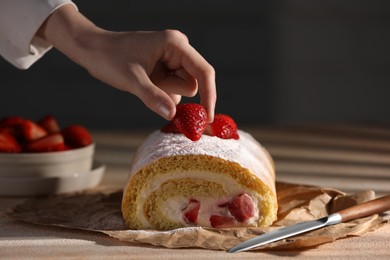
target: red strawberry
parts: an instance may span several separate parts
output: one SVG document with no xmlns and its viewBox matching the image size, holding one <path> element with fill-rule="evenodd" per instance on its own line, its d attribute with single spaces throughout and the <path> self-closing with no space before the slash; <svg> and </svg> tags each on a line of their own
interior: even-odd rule
<svg viewBox="0 0 390 260">
<path fill-rule="evenodd" d="M 6 129 L 0 130 L 0 152 L 15 153 L 17 153 L 21 151 L 21 147 L 20 146 L 16 140 L 9 132 L 7 128 Z"/>
<path fill-rule="evenodd" d="M 223 139 L 239 139 L 239 136 L 237 132 L 237 125 L 234 120 L 230 117 L 226 115 L 222 114 L 216 114 L 214 118 L 214 119 L 213 123 L 207 125 L 205 132 L 207 134 L 211 136 L 216 136 Z"/>
<path fill-rule="evenodd" d="M 230 125 L 235 129 L 237 129 L 237 125 L 235 121 L 229 116 L 225 114 L 217 114 L 217 118 L 221 119 L 226 122 L 226 123 Z"/>
<path fill-rule="evenodd" d="M 47 135 L 47 131 L 32 121 L 30 120 L 24 120 L 23 124 L 22 125 L 22 130 L 21 128 L 23 138 L 28 142 L 30 142 L 41 138 Z"/>
<path fill-rule="evenodd" d="M 57 121 L 52 115 L 47 115 L 38 121 L 37 124 L 47 131 L 50 134 L 56 133 L 61 131 L 59 130 L 61 130 Z"/>
<path fill-rule="evenodd" d="M 32 142 L 27 145 L 26 150 L 29 152 L 45 152 L 60 151 L 67 150 L 67 148 L 64 143 L 64 139 L 62 135 L 59 133 L 55 133 L 57 134 L 52 134 Z"/>
<path fill-rule="evenodd" d="M 0 128 L 3 129 L 8 129 L 8 132 L 12 135 L 18 140 L 20 140 L 20 141 L 24 139 L 22 135 L 22 131 L 23 125 L 25 120 L 23 118 L 16 116 L 7 116 L 9 117 L 4 117 L 0 122 Z"/>
<path fill-rule="evenodd" d="M 197 224 L 199 211 L 200 207 L 200 202 L 194 199 L 191 199 L 187 205 L 183 210 L 183 219 L 184 219 L 186 223 L 195 224 Z"/>
<path fill-rule="evenodd" d="M 198 141 L 201 137 L 206 127 L 207 121 L 207 115 L 206 111 L 203 106 L 193 103 L 183 104 L 177 105 L 177 109 L 176 114 L 173 120 L 172 120 L 181 133 L 182 133 L 188 138 L 193 141 Z"/>
<path fill-rule="evenodd" d="M 212 215 L 210 218 L 210 223 L 212 227 L 217 228 L 233 227 L 235 223 L 235 221 L 233 217 L 228 216 Z"/>
<path fill-rule="evenodd" d="M 11 127 L 1 127 L 0 125 L 0 133 L 5 133 L 10 135 L 14 137 L 15 137 L 14 133 L 14 129 Z"/>
<path fill-rule="evenodd" d="M 63 136 L 65 140 L 65 144 L 66 144 L 73 148 L 77 148 L 86 146 L 92 143 L 92 137 L 88 130 L 84 127 L 80 125 L 72 125 L 63 129 L 62 132 Z"/>
<path fill-rule="evenodd" d="M 169 123 L 165 125 L 165 126 L 161 128 L 161 131 L 165 133 L 180 133 L 179 129 L 176 126 L 173 122 L 169 122 Z"/>
<path fill-rule="evenodd" d="M 222 201 L 224 202 L 220 202 L 217 206 L 221 208 L 223 208 L 227 206 L 228 206 L 229 201 Z"/>
<path fill-rule="evenodd" d="M 24 119 L 18 116 L 9 116 L 2 118 L 2 120 L 0 122 L 0 127 L 11 127 L 15 126 L 20 125 L 24 122 Z"/>
<path fill-rule="evenodd" d="M 230 201 L 228 207 L 230 213 L 234 216 L 236 220 L 240 222 L 244 222 L 249 219 L 255 215 L 255 208 L 254 203 L 252 199 L 248 194 L 245 193 L 238 196 L 237 196 Z"/>
</svg>

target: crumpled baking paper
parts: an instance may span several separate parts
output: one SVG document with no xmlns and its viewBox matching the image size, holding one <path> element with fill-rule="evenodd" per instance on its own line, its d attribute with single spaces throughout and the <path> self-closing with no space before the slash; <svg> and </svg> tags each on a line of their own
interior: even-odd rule
<svg viewBox="0 0 390 260">
<path fill-rule="evenodd" d="M 119 240 L 133 243 L 146 244 L 171 248 L 201 248 L 217 250 L 226 250 L 241 242 L 269 231 L 300 222 L 317 219 L 351 206 L 375 198 L 375 193 L 371 190 L 348 195 L 340 191 L 333 189 L 284 183 L 277 183 L 276 187 L 279 206 L 277 221 L 269 228 L 230 228 L 220 229 L 196 227 L 181 228 L 168 231 L 142 230 L 128 230 L 122 218 L 120 204 L 121 206 L 122 191 L 114 190 L 105 190 L 91 191 L 81 194 L 44 198 L 29 199 L 14 208 L 8 215 L 13 218 L 35 224 L 59 226 L 69 228 L 87 230 L 104 233 Z M 330 242 L 350 236 L 358 236 L 378 228 L 387 223 L 386 219 L 377 215 L 372 216 L 334 225 L 262 246 L 251 250 L 266 249 L 288 249 L 307 248 Z"/>
</svg>

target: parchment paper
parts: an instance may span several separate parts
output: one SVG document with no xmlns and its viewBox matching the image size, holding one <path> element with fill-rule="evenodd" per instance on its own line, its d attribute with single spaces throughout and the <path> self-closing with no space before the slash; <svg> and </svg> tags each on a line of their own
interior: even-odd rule
<svg viewBox="0 0 390 260">
<path fill-rule="evenodd" d="M 82 194 L 44 198 L 36 198 L 27 200 L 13 209 L 8 215 L 13 218 L 27 222 L 44 225 L 50 225 L 105 233 L 112 237 L 123 241 L 175 248 L 201 248 L 217 250 L 226 250 L 241 242 L 268 231 L 307 220 L 314 220 L 355 204 L 374 199 L 375 195 L 373 191 L 367 191 L 349 195 L 335 189 L 280 183 L 276 184 L 279 205 L 278 220 L 269 228 L 241 228 L 219 229 L 196 227 L 181 228 L 168 231 L 142 230 L 128 230 L 122 218 L 120 206 L 121 205 L 122 191 L 116 190 L 108 190 L 90 191 Z M 358 236 L 378 228 L 389 222 L 378 215 L 368 217 L 324 228 L 291 238 L 266 245 L 259 249 L 288 249 L 307 248 L 330 242 L 350 236 Z"/>
</svg>

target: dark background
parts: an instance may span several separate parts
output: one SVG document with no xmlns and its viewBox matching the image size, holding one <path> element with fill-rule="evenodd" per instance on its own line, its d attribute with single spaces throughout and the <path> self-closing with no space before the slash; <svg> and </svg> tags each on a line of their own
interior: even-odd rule
<svg viewBox="0 0 390 260">
<path fill-rule="evenodd" d="M 75 1 L 81 12 L 102 28 L 114 30 L 151 30 L 178 29 L 188 36 L 191 43 L 216 69 L 218 94 L 217 111 L 232 115 L 240 125 L 279 124 L 317 122 L 348 122 L 365 121 L 388 122 L 390 111 L 390 1 L 345 0 L 329 1 L 305 0 L 296 1 L 282 0 L 257 1 L 253 0 L 227 1 L 200 0 L 196 1 L 128 1 L 79 1 Z M 122 130 L 143 127 L 160 127 L 165 121 L 146 108 L 138 98 L 110 87 L 94 79 L 84 70 L 57 51 L 53 49 L 27 71 L 18 70 L 0 58 L 0 117 L 7 115 L 17 115 L 37 119 L 47 114 L 54 114 L 62 124 L 81 123 L 92 129 L 115 129 Z M 199 101 L 195 98 L 186 101 Z"/>
</svg>

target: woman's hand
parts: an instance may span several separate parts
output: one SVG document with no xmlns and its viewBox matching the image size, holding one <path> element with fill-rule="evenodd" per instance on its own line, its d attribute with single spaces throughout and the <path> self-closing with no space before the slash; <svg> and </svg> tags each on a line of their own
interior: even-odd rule
<svg viewBox="0 0 390 260">
<path fill-rule="evenodd" d="M 129 92 L 139 97 L 150 109 L 168 120 L 172 119 L 176 112 L 176 104 L 180 103 L 181 96 L 193 97 L 199 91 L 201 102 L 208 113 L 208 121 L 213 122 L 216 97 L 215 74 L 213 67 L 190 45 L 186 36 L 177 30 L 170 30 L 155 32 L 113 32 L 104 30 L 96 26 L 78 12 L 70 5 L 65 5 L 53 13 L 42 26 L 38 34 L 71 59 L 89 71 L 91 75 L 105 83 L 121 90 Z"/>
</svg>

